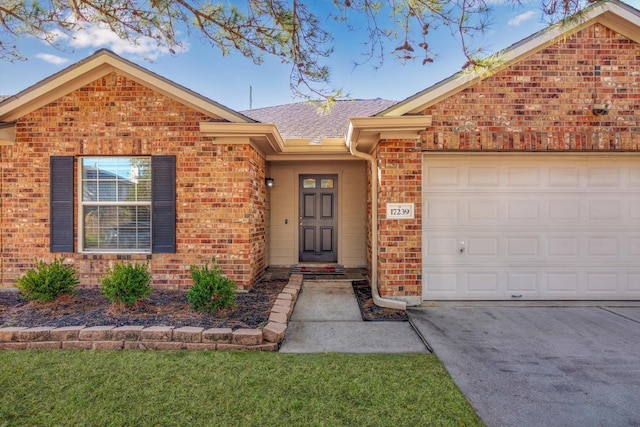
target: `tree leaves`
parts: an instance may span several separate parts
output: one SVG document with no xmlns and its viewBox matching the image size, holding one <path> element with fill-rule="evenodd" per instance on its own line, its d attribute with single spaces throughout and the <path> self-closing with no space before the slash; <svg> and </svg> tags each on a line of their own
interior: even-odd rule
<svg viewBox="0 0 640 427">
<path fill-rule="evenodd" d="M 0 60 L 25 60 L 13 40 L 26 36 L 35 37 L 60 50 L 65 50 L 62 36 L 72 38 L 87 25 L 103 24 L 121 38 L 135 45 L 147 37 L 174 54 L 182 50 L 181 32 L 197 36 L 225 55 L 239 53 L 259 65 L 267 55 L 278 58 L 284 63 L 291 64 L 290 87 L 295 96 L 307 99 L 335 99 L 343 93 L 330 85 L 331 72 L 327 64 L 333 52 L 334 35 L 326 27 L 327 20 L 332 19 L 349 30 L 366 32 L 368 43 L 353 48 L 365 56 L 357 65 L 373 60 L 380 66 L 389 52 L 388 44 L 393 43 L 391 51 L 401 62 L 422 58 L 422 64 L 433 63 L 434 57 L 427 39 L 438 29 L 448 29 L 460 43 L 461 50 L 472 65 L 480 50 L 469 47 L 466 39 L 484 31 L 491 15 L 490 0 L 333 0 L 333 4 L 290 0 L 253 0 L 229 2 L 206 0 L 9 0 L 0 2 Z M 549 16 L 564 19 L 581 9 L 582 0 L 540 0 L 543 12 Z M 353 17 L 366 23 L 366 27 L 356 27 L 351 22 Z M 586 0 L 590 3 L 598 3 L 605 0 Z M 504 0 L 516 4 L 520 0 Z M 422 48 L 417 54 L 415 46 Z"/>
</svg>

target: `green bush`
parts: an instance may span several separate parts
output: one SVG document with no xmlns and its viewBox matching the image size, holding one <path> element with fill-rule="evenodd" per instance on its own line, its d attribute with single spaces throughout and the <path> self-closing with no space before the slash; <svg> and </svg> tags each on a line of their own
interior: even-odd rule
<svg viewBox="0 0 640 427">
<path fill-rule="evenodd" d="M 236 290 L 236 286 L 235 282 L 222 275 L 221 271 L 219 266 L 215 265 L 215 260 L 212 260 L 212 268 L 207 262 L 201 269 L 194 265 L 190 267 L 191 276 L 193 281 L 193 285 L 187 292 L 187 298 L 192 309 L 207 313 L 213 313 L 220 309 L 235 306 Z"/>
<path fill-rule="evenodd" d="M 118 262 L 114 264 L 113 268 L 109 268 L 102 280 L 102 293 L 113 303 L 125 304 L 130 306 L 136 303 L 140 299 L 144 298 L 150 295 L 152 289 L 150 285 L 152 279 L 147 264 L 134 264 Z"/>
<path fill-rule="evenodd" d="M 72 266 L 63 264 L 63 258 L 57 258 L 49 264 L 36 260 L 36 268 L 28 270 L 21 278 L 16 279 L 16 287 L 23 293 L 22 297 L 27 300 L 34 300 L 40 302 L 47 302 L 55 300 L 59 294 L 73 294 L 76 286 L 79 282 L 77 270 Z"/>
</svg>

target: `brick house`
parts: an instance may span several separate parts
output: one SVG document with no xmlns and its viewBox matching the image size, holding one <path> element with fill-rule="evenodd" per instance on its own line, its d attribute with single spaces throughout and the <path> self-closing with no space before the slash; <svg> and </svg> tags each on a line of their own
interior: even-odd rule
<svg viewBox="0 0 640 427">
<path fill-rule="evenodd" d="M 0 103 L 0 151 L 1 155 L 0 284 L 6 287 L 37 259 L 61 256 L 79 268 L 83 286 L 96 286 L 106 267 L 119 258 L 149 262 L 155 286 L 187 288 L 190 284 L 189 266 L 215 258 L 226 274 L 246 289 L 262 277 L 267 267 L 315 263 L 367 268 L 378 303 L 395 307 L 435 299 L 640 299 L 640 45 L 640 12 L 614 0 L 588 9 L 576 23 L 539 32 L 502 52 L 503 64 L 490 74 L 460 73 L 397 104 L 382 100 L 342 101 L 328 116 L 319 115 L 306 103 L 242 112 L 234 111 L 103 50 Z"/>
</svg>

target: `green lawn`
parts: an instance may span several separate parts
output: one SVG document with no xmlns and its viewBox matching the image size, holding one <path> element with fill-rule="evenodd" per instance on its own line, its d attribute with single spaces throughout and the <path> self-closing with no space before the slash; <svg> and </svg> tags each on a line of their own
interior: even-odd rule
<svg viewBox="0 0 640 427">
<path fill-rule="evenodd" d="M 201 425 L 224 426 L 465 426 L 483 425 L 472 408 L 458 390 L 442 365 L 434 355 L 356 355 L 334 354 L 301 355 L 251 352 L 151 351 L 0 351 L 0 426 L 29 425 L 145 426 L 197 426 Z"/>
</svg>

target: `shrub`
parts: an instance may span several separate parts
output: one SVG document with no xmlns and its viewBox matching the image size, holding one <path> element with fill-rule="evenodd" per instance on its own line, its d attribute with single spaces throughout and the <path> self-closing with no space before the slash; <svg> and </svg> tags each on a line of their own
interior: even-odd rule
<svg viewBox="0 0 640 427">
<path fill-rule="evenodd" d="M 152 289 L 150 285 L 152 280 L 148 268 L 148 264 L 134 264 L 118 262 L 114 264 L 113 268 L 109 268 L 106 275 L 102 278 L 102 293 L 113 303 L 125 304 L 130 306 L 136 303 L 140 299 L 144 298 L 150 295 Z"/>
<path fill-rule="evenodd" d="M 191 276 L 193 281 L 193 285 L 187 292 L 187 298 L 192 309 L 207 313 L 213 313 L 220 309 L 235 306 L 236 290 L 236 286 L 235 282 L 222 275 L 220 267 L 215 264 L 215 258 L 210 269 L 207 262 L 201 269 L 194 265 L 190 267 Z"/>
<path fill-rule="evenodd" d="M 16 287 L 23 293 L 22 297 L 27 300 L 34 300 L 40 302 L 47 302 L 55 300 L 59 294 L 73 294 L 76 286 L 79 282 L 77 270 L 72 266 L 63 264 L 63 258 L 56 258 L 54 261 L 48 264 L 43 261 L 36 260 L 36 268 L 28 270 L 25 275 L 16 280 Z"/>
</svg>

